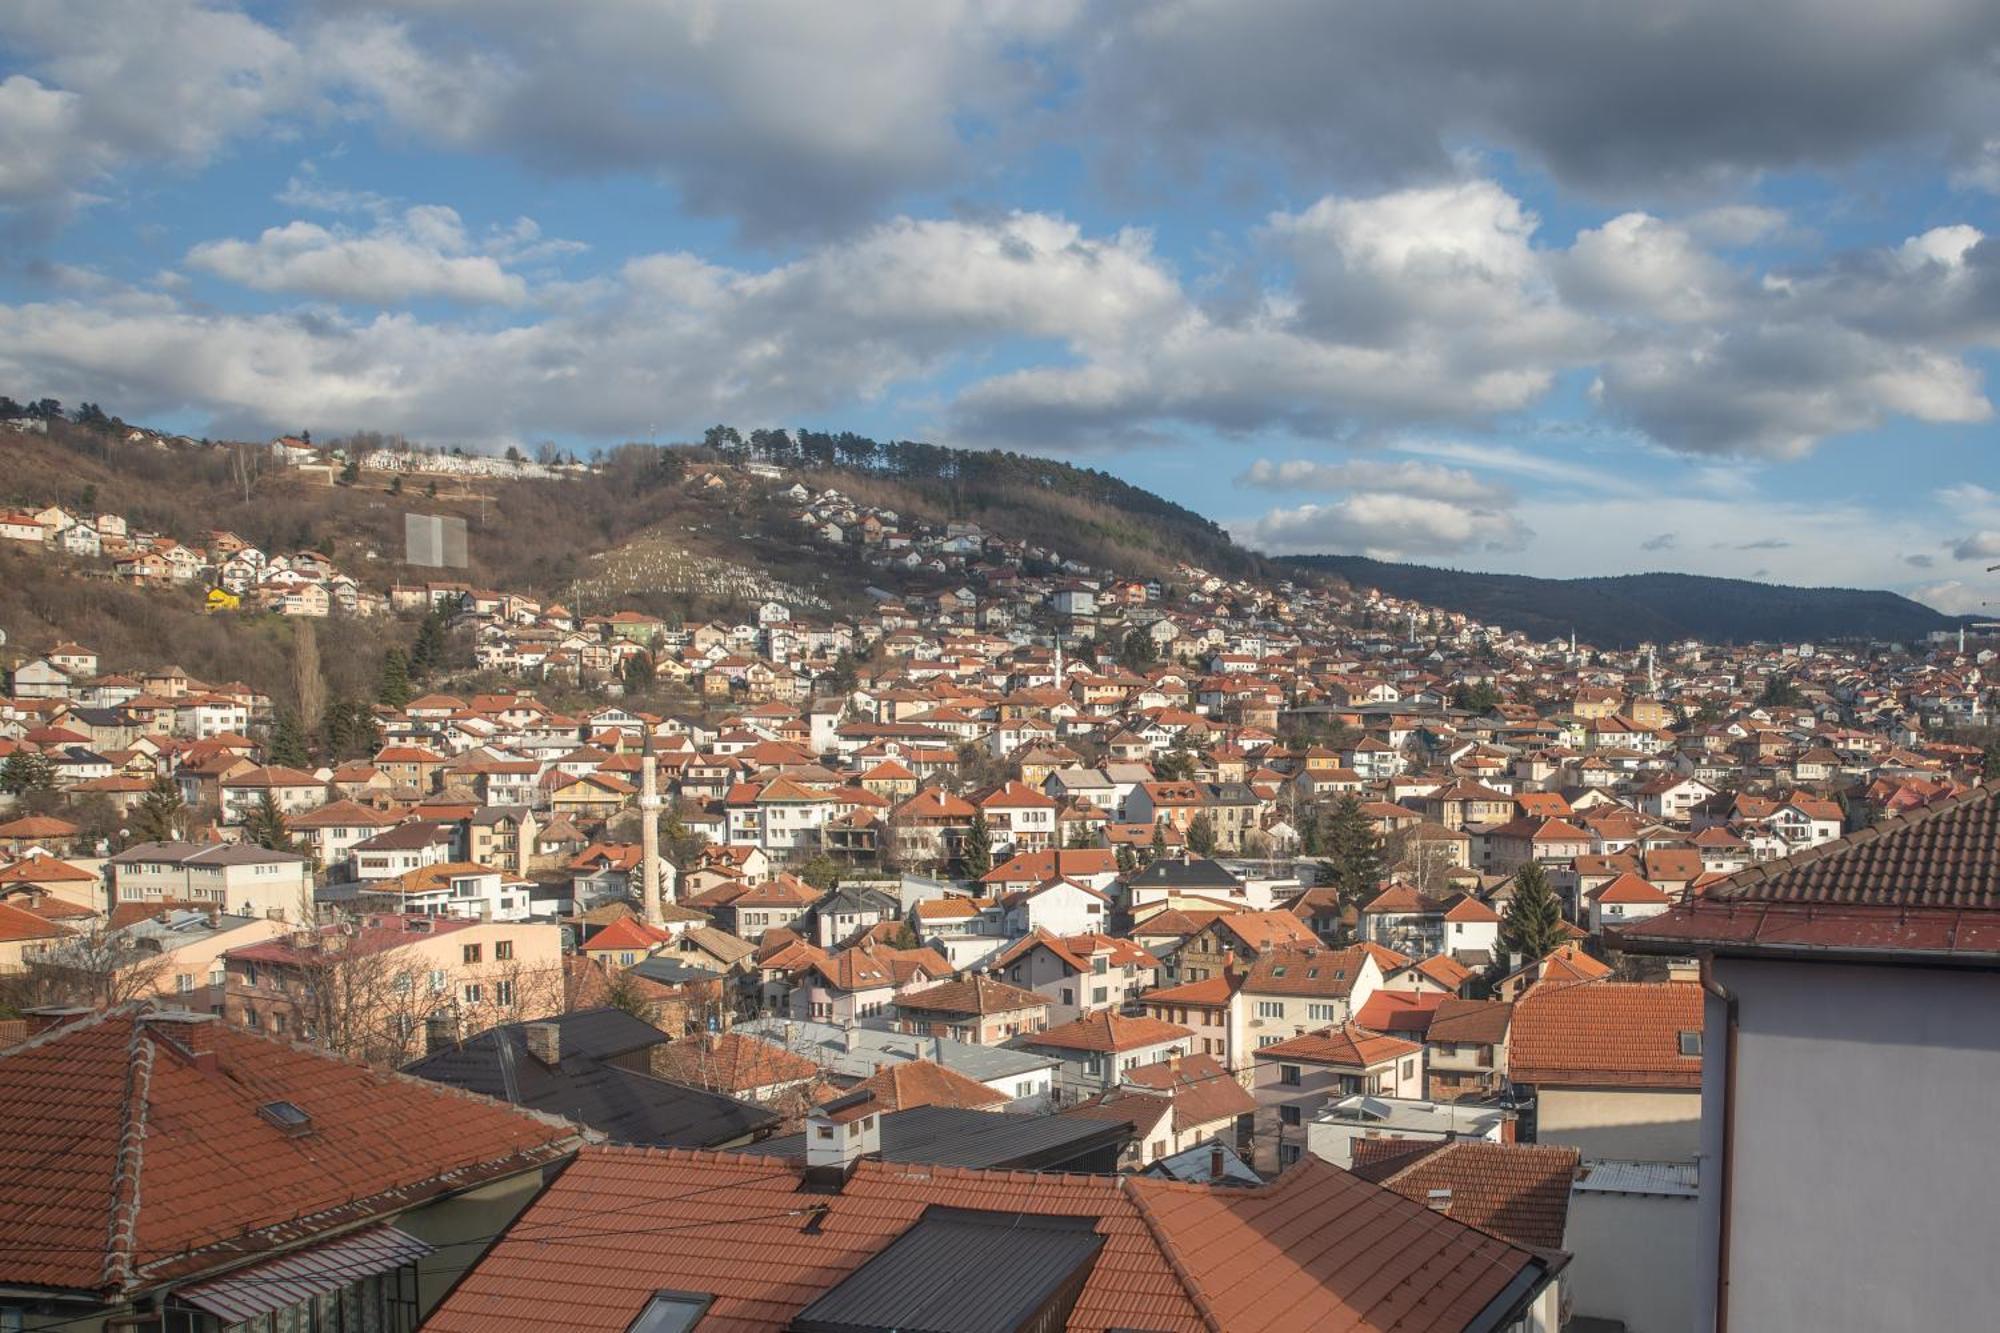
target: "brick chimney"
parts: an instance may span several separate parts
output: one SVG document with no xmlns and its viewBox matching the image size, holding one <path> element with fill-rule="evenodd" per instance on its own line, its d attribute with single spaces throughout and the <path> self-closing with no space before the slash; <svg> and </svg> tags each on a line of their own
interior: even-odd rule
<svg viewBox="0 0 2000 1333">
<path fill-rule="evenodd" d="M 1209 1170 L 1211 1180 L 1220 1180 L 1224 1177 L 1225 1169 L 1225 1155 L 1222 1143 L 1218 1140 L 1211 1143 Z"/>
<path fill-rule="evenodd" d="M 27 1037 L 31 1038 L 56 1028 L 66 1026 L 89 1016 L 97 1011 L 87 1006 L 71 1006 L 47 1005 L 28 1008 L 22 1011 Z"/>
<path fill-rule="evenodd" d="M 144 1021 L 155 1037 L 196 1069 L 205 1072 L 214 1072 L 219 1068 L 215 1037 L 220 1023 L 213 1014 L 200 1014 L 184 1011 L 164 1011 L 147 1014 Z"/>
<path fill-rule="evenodd" d="M 561 1062 L 560 1024 L 553 1022 L 535 1022 L 524 1025 L 523 1031 L 524 1041 L 530 1055 L 547 1067 L 555 1069 Z"/>
</svg>

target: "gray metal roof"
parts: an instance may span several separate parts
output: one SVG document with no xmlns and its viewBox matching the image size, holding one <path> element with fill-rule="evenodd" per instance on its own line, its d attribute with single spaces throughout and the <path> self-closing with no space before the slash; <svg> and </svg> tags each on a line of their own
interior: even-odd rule
<svg viewBox="0 0 2000 1333">
<path fill-rule="evenodd" d="M 1584 1159 L 1573 1185 L 1573 1191 L 1589 1193 L 1620 1193 L 1692 1198 L 1697 1197 L 1699 1185 L 1699 1167 L 1697 1162 Z"/>
<path fill-rule="evenodd" d="M 363 1278 L 393 1271 L 434 1252 L 429 1244 L 390 1225 L 380 1225 L 239 1269 L 223 1277 L 177 1290 L 175 1300 L 217 1315 L 225 1324 L 241 1323 L 340 1289 Z"/>
<path fill-rule="evenodd" d="M 874 1073 L 878 1064 L 926 1059 L 983 1083 L 1024 1076 L 1058 1067 L 1060 1059 L 1030 1052 L 861 1027 L 849 1030 L 830 1023 L 769 1018 L 738 1024 L 738 1029 L 761 1037 L 811 1059 L 838 1076 L 865 1079 Z"/>
<path fill-rule="evenodd" d="M 1059 1323 L 1105 1243 L 1094 1218 L 987 1212 L 934 1206 L 890 1245 L 801 1311 L 789 1326 L 805 1333 L 844 1333 L 888 1329 L 911 1333 L 1009 1333 L 1039 1324 L 1036 1318 L 1048 1310 Z"/>
</svg>

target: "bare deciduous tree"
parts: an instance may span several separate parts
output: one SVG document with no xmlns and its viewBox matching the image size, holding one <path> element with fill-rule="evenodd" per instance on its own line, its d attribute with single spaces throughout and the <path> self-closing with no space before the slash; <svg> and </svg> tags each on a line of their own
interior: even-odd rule
<svg viewBox="0 0 2000 1333">
<path fill-rule="evenodd" d="M 309 736 L 317 730 L 325 707 L 326 684 L 319 653 L 315 623 L 309 618 L 299 618 L 295 621 L 292 657 L 292 678 L 301 726 Z"/>
<path fill-rule="evenodd" d="M 45 1005 L 79 1006 L 102 1009 L 160 993 L 172 961 L 158 949 L 124 931 L 113 931 L 100 924 L 79 935 L 61 941 L 27 958 L 25 970 L 17 979 L 14 987 L 20 1006 Z"/>
</svg>

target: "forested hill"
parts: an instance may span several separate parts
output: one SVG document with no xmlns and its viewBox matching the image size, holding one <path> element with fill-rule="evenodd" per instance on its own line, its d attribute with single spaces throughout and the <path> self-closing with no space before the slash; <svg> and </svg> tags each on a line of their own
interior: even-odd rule
<svg viewBox="0 0 2000 1333">
<path fill-rule="evenodd" d="M 877 503 L 891 501 L 896 488 L 907 494 L 906 505 L 928 516 L 975 520 L 1002 537 L 1050 546 L 1100 565 L 1126 569 L 1134 559 L 1153 565 L 1184 559 L 1229 574 L 1249 574 L 1265 566 L 1263 558 L 1234 544 L 1225 530 L 1213 520 L 1100 470 L 999 450 L 964 450 L 915 441 L 879 441 L 849 432 L 755 430 L 745 434 L 724 425 L 706 431 L 702 447 L 726 459 L 766 462 L 790 470 L 839 472 L 845 492 L 876 482 L 879 491 L 855 497 Z"/>
<path fill-rule="evenodd" d="M 1693 637 L 1716 642 L 1833 640 L 1838 638 L 1913 639 L 1935 630 L 1956 628 L 1961 622 L 1907 598 L 1885 591 L 1771 585 L 1745 580 L 1666 573 L 1561 580 L 1469 572 L 1379 561 L 1357 556 L 1321 555 L 1288 558 L 1277 563 L 1338 575 L 1354 585 L 1472 615 L 1490 623 L 1551 639 L 1575 632 L 1580 639 L 1605 647 L 1628 647 L 1643 641 L 1664 642 Z"/>
</svg>

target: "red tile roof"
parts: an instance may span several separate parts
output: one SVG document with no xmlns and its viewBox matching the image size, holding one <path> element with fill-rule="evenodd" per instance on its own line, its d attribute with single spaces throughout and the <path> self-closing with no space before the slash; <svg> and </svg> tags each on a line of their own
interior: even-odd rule
<svg viewBox="0 0 2000 1333">
<path fill-rule="evenodd" d="M 1701 896 L 1618 934 L 1624 947 L 1642 952 L 1683 954 L 1703 950 L 1800 956 L 1874 956 L 1987 958 L 2000 954 L 2000 782 L 1988 782 L 1950 799 L 1926 806 L 1782 860 L 1751 866 L 1703 889 Z"/>
<path fill-rule="evenodd" d="M 1351 1022 L 1337 1027 L 1330 1027 L 1258 1048 L 1253 1054 L 1259 1059 L 1278 1059 L 1364 1070 L 1420 1053 L 1423 1049 L 1420 1044 L 1369 1030 Z"/>
<path fill-rule="evenodd" d="M 229 1265 L 265 1250 L 563 1158 L 580 1142 L 574 1125 L 400 1075 L 383 1074 L 319 1051 L 262 1038 L 218 1023 L 132 1005 L 109 1011 L 0 1054 L 0 1283 L 100 1291 L 141 1288 L 156 1280 Z M 260 1106 L 287 1100 L 312 1117 L 309 1132 L 292 1138 L 259 1116 Z"/>
<path fill-rule="evenodd" d="M 1069 1050 L 1100 1052 L 1120 1052 L 1190 1038 L 1194 1035 L 1188 1028 L 1149 1017 L 1126 1017 L 1108 1009 L 1098 1011 L 1023 1039 L 1023 1045 Z"/>
<path fill-rule="evenodd" d="M 1355 1139 L 1352 1172 L 1429 1207 L 1440 1190 L 1451 1192 L 1441 1211 L 1447 1216 L 1523 1247 L 1545 1251 L 1562 1250 L 1572 1183 L 1581 1155 L 1574 1147 L 1479 1142 L 1429 1143 L 1387 1139 Z"/>
<path fill-rule="evenodd" d="M 992 1109 L 1008 1103 L 1008 1097 L 965 1075 L 925 1060 L 910 1060 L 885 1066 L 847 1092 L 868 1090 L 874 1094 L 878 1110 L 896 1110 L 935 1105 L 963 1109 Z"/>
<path fill-rule="evenodd" d="M 1123 1084 L 1172 1097 L 1177 1132 L 1184 1132 L 1256 1111 L 1256 1100 L 1216 1058 L 1202 1053 L 1168 1057 L 1133 1069 L 1124 1073 Z"/>
<path fill-rule="evenodd" d="M 702 1333 L 778 1333 L 806 1306 L 873 1257 L 935 1205 L 1021 1215 L 1092 1217 L 1106 1242 L 1068 1319 L 1071 1329 L 1142 1328 L 1167 1333 L 1394 1330 L 1403 1333 L 1464 1329 L 1520 1275 L 1537 1271 L 1537 1256 L 1312 1158 L 1269 1185 L 1241 1189 L 1127 1177 L 998 1172 L 863 1161 L 838 1195 L 802 1194 L 798 1168 L 775 1170 L 768 1159 L 683 1151 L 590 1148 L 512 1227 L 425 1324 L 433 1333 L 540 1333 L 555 1317 L 577 1333 L 620 1333 L 661 1288 L 711 1294 Z"/>
<path fill-rule="evenodd" d="M 652 1072 L 657 1076 L 725 1092 L 740 1093 L 754 1089 L 809 1080 L 819 1074 L 814 1061 L 760 1038 L 735 1032 L 689 1036 L 652 1051 Z"/>
<path fill-rule="evenodd" d="M 898 1009 L 927 1014 L 967 1014 L 982 1015 L 1048 1007 L 1051 1002 L 1040 994 L 982 974 L 965 977 L 897 995 L 895 1002 Z"/>
<path fill-rule="evenodd" d="M 1510 1076 L 1520 1084 L 1664 1089 L 1699 1089 L 1701 1081 L 1702 1057 L 1680 1054 L 1680 1033 L 1701 1033 L 1704 1025 L 1703 992 L 1695 982 L 1633 983 L 1602 980 L 1577 984 L 1537 983 L 1514 1005 L 1510 1045 Z"/>
</svg>

